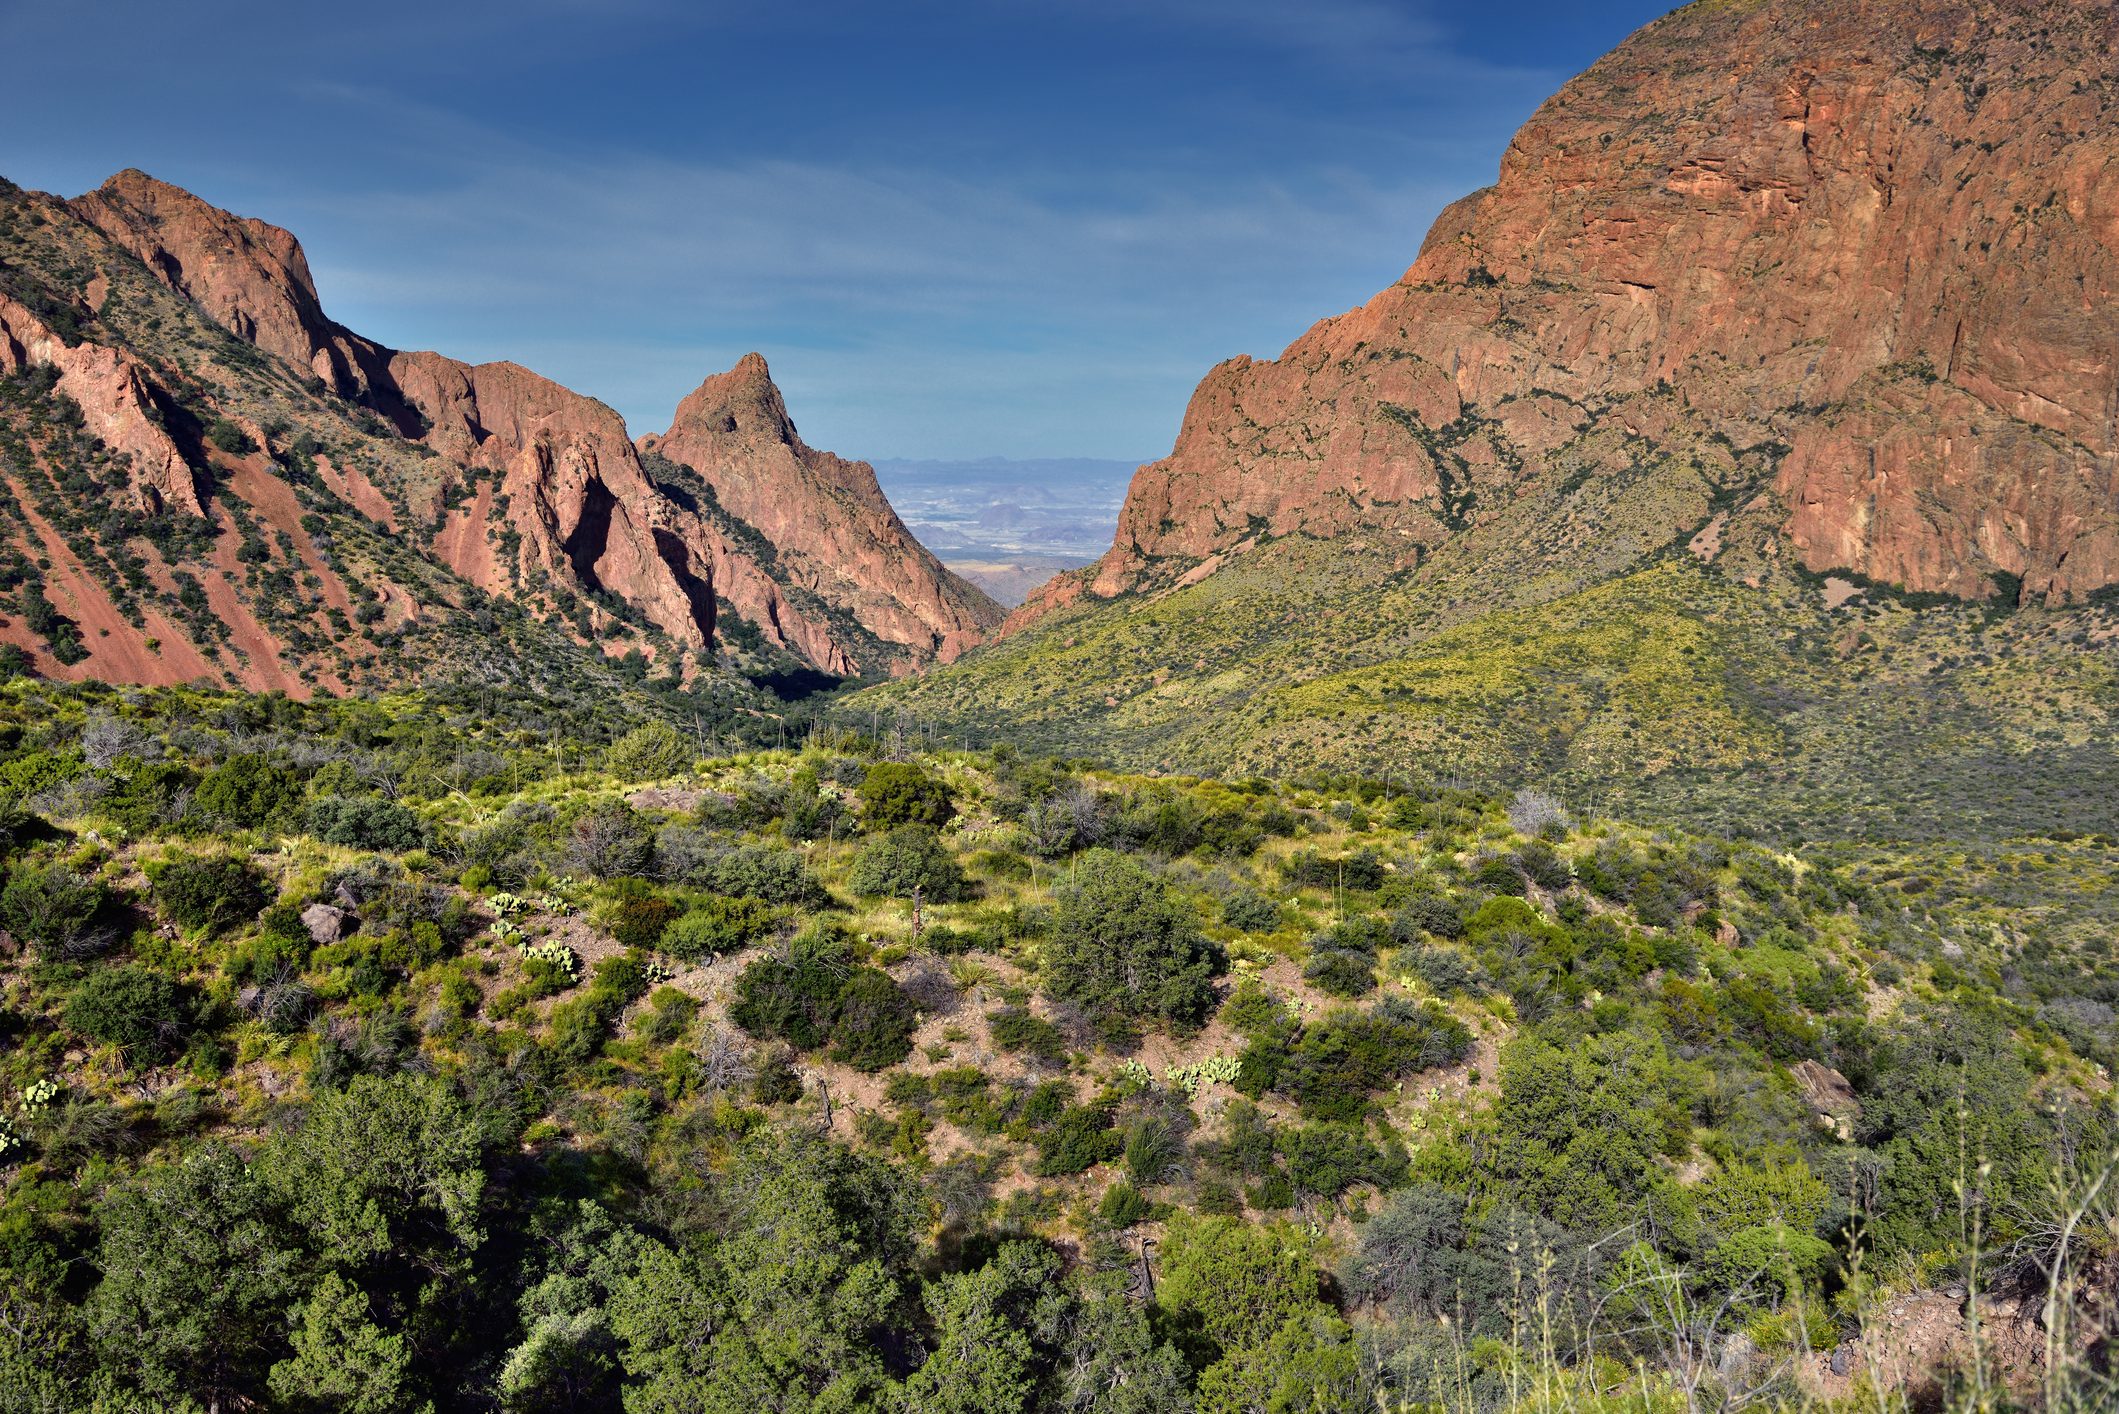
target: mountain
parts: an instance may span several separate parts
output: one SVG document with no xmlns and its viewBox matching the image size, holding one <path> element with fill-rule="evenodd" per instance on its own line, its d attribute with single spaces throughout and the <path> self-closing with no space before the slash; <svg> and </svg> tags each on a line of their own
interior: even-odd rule
<svg viewBox="0 0 2119 1414">
<path fill-rule="evenodd" d="M 956 654 L 1000 616 L 997 607 L 917 545 L 876 488 L 872 472 L 803 446 L 759 357 L 704 383 L 645 457 L 614 410 L 510 362 L 470 366 L 434 353 L 394 351 L 332 322 L 323 311 L 299 243 L 288 231 L 229 213 L 136 171 L 72 202 L 8 187 L 0 200 L 0 373 L 5 373 L 19 615 L 0 631 L 47 672 L 135 682 L 215 681 L 298 690 L 394 680 L 466 650 L 407 646 L 468 616 L 468 652 L 486 652 L 496 605 L 534 639 L 640 654 L 686 676 L 726 661 L 773 673 L 884 674 Z M 83 497 L 113 503 L 95 520 Z"/>
<path fill-rule="evenodd" d="M 910 534 L 883 494 L 872 466 L 811 449 L 801 441 L 762 357 L 753 352 L 727 373 L 710 377 L 682 401 L 666 434 L 640 439 L 640 451 L 651 460 L 687 467 L 706 484 L 722 509 L 758 531 L 772 547 L 775 579 L 851 617 L 862 631 L 883 643 L 921 646 L 919 656 L 949 661 L 996 621 L 995 607 L 982 592 L 954 576 Z M 791 619 L 760 584 L 754 621 L 780 625 L 813 662 L 843 673 L 865 666 L 832 638 L 828 625 Z"/>
<path fill-rule="evenodd" d="M 2055 0 L 1702 0 L 1648 26 L 1546 103 L 1509 145 L 1497 182 L 1448 208 L 1402 279 L 1359 309 L 1319 323 L 1274 360 L 1231 359 L 1199 385 L 1172 453 L 1135 478 L 1112 545 L 1095 566 L 1052 582 L 1010 620 L 1007 639 L 953 671 L 890 694 L 905 710 L 956 723 L 988 719 L 999 704 L 1036 741 L 1176 769 L 1269 769 L 1312 760 L 1520 777 L 1698 807 L 1701 793 L 1878 824 L 1914 810 L 1956 817 L 1981 781 L 2110 770 L 2113 687 L 2111 591 L 2119 576 L 2119 193 L 2114 12 Z M 2035 812 L 2069 795 L 2025 788 Z"/>
<path fill-rule="evenodd" d="M 1088 592 L 1105 595 L 1196 573 L 1268 536 L 1369 530 L 1403 542 L 1410 560 L 1553 473 L 1606 481 L 1658 456 L 1685 457 L 1716 485 L 1778 501 L 1772 528 L 1808 569 L 1846 569 L 1917 591 L 2072 602 L 2119 579 L 2119 315 L 2110 298 L 2119 277 L 2111 8 L 2034 0 L 1876 0 L 1855 4 L 1696 4 L 1650 26 L 1547 103 L 1509 145 L 1497 184 L 1457 202 L 1439 219 L 1405 277 L 1357 311 L 1318 324 L 1275 361 L 1229 360 L 1195 392 L 1174 452 L 1142 475 Z M 1673 512 L 1661 534 L 1692 528 Z"/>
</svg>

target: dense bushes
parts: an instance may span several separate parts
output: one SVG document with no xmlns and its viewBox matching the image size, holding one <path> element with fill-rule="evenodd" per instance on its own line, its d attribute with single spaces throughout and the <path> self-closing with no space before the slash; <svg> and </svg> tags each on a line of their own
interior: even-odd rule
<svg viewBox="0 0 2119 1414">
<path fill-rule="evenodd" d="M 548 771 L 549 735 L 490 731 L 461 703 L 422 722 L 396 705 L 191 696 L 177 715 L 113 694 L 52 723 L 13 702 L 57 690 L 18 684 L 0 699 L 0 787 L 36 802 L 0 820 L 1 981 L 0 1386 L 51 1407 L 418 1408 L 851 1407 L 1185 1410 L 1386 1408 L 1461 1389 L 1464 1408 L 1506 1408 L 1519 1373 L 1623 1402 L 1668 1392 L 1633 1293 L 1668 1291 L 1696 1325 L 1703 1401 L 1863 1319 L 1869 1281 L 1908 1291 L 1957 1276 L 1958 1181 L 1969 1177 L 1996 1247 L 2035 1252 L 2056 1160 L 2106 1152 L 2110 1121 L 2078 1107 L 2119 998 L 2103 894 L 2072 881 L 2090 913 L 2056 925 L 2051 879 L 2104 882 L 2109 847 L 2061 840 L 1927 860 L 1722 848 L 1606 822 L 1511 834 L 1502 802 L 1455 791 L 1392 799 L 1349 782 L 1224 784 L 1115 778 L 1052 763 L 953 755 L 942 768 L 971 821 L 837 827 L 847 788 L 881 770 L 868 742 L 699 765 L 697 811 L 617 803 L 612 777 Z M 196 837 L 319 823 L 300 791 L 430 824 L 255 850 Z M 1513 1317 L 1603 1321 L 1596 1367 L 1541 1372 Z M 1141 1026 L 1204 1022 L 1220 965 L 1202 911 L 1237 971 L 1215 1027 L 1127 1056 Z M 1302 832 L 1301 849 L 1246 853 L 1273 821 Z M 672 966 L 742 951 L 731 982 Z M 1153 1299 L 1125 1296 L 1147 1237 Z M 154 887 L 136 915 L 118 890 L 141 869 Z M 934 792 L 900 778 L 886 799 L 934 805 Z M 1472 1058 L 1474 1027 L 1502 1050 Z"/>
<path fill-rule="evenodd" d="M 753 961 L 739 977 L 729 1016 L 752 1036 L 781 1039 L 803 1051 L 816 1050 L 830 1043 L 833 1058 L 865 1070 L 878 1070 L 908 1056 L 916 1018 L 912 1001 L 880 970 L 853 965 L 848 945 L 827 933 L 814 930 L 791 941 L 783 956 L 766 956 Z"/>
<path fill-rule="evenodd" d="M 147 866 L 156 902 L 168 915 L 183 926 L 216 934 L 254 920 L 271 900 L 271 891 L 248 862 L 233 856 L 180 856 Z"/>
<path fill-rule="evenodd" d="M 1096 849 L 1082 855 L 1068 883 L 1057 891 L 1058 909 L 1044 958 L 1045 986 L 1051 995 L 1079 1006 L 1096 1017 L 1125 1020 L 1157 1018 L 1183 1025 L 1202 1023 L 1213 1006 L 1212 980 L 1223 964 L 1218 950 L 1200 933 L 1195 918 L 1139 863 L 1108 850 Z"/>
</svg>

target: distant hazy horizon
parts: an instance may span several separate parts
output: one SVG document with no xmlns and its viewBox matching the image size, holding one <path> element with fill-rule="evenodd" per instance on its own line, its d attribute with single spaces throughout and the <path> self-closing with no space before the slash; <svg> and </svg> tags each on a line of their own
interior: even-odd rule
<svg viewBox="0 0 2119 1414">
<path fill-rule="evenodd" d="M 1094 561 L 1110 544 L 1125 491 L 1141 460 L 1085 458 L 1011 458 L 991 456 L 965 459 L 879 459 L 872 462 L 883 490 L 915 536 L 950 567 L 1011 607 L 1050 575 Z"/>
</svg>

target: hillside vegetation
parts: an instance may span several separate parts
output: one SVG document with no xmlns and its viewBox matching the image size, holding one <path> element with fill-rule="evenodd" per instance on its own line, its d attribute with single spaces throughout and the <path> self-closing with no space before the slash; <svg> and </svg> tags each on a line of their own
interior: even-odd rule
<svg viewBox="0 0 2119 1414">
<path fill-rule="evenodd" d="M 857 718 L 902 711 L 945 733 L 990 731 L 1041 750 L 1083 753 L 1149 770 L 1282 775 L 1324 769 L 1431 776 L 1504 793 L 1526 785 L 1634 818 L 1678 819 L 1712 831 L 1799 838 L 1914 839 L 2106 828 L 2119 775 L 2119 682 L 2112 606 L 2003 610 L 1805 573 L 1743 549 L 1746 523 L 1711 519 L 1703 502 L 1696 532 L 1728 537 L 1711 558 L 1680 543 L 1637 556 L 1609 578 L 1564 547 L 1543 568 L 1504 557 L 1540 514 L 1510 517 L 1414 567 L 1372 542 L 1291 538 L 1245 553 L 1202 582 L 1171 591 L 1078 601 L 944 669 L 856 696 Z M 1624 541 L 1623 515 L 1599 532 Z"/>
<path fill-rule="evenodd" d="M 664 716 L 605 711 L 596 743 L 569 742 L 560 710 L 410 694 L 362 702 L 14 683 L 0 690 L 6 881 L 0 887 L 0 1409 L 1205 1411 L 1684 1410 L 1769 1405 L 2109 1408 L 2097 1366 L 2119 1238 L 2112 1198 L 2116 844 L 2107 836 L 1998 834 L 1974 846 L 1768 845 L 1574 815 L 1537 791 L 1492 797 L 1417 774 L 1216 780 L 1135 777 L 1022 754 L 914 750 L 902 737 L 816 732 L 799 748 L 714 757 Z"/>
</svg>

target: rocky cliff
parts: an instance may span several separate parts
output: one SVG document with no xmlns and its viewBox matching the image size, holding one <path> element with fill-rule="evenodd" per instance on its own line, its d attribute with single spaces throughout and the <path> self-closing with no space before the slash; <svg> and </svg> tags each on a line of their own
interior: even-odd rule
<svg viewBox="0 0 2119 1414">
<path fill-rule="evenodd" d="M 997 618 L 997 609 L 983 593 L 954 575 L 912 537 L 881 491 L 872 467 L 808 447 L 800 438 L 762 356 L 753 352 L 726 373 L 713 375 L 682 401 L 666 434 L 641 439 L 641 449 L 692 469 L 712 488 L 720 506 L 765 536 L 788 580 L 830 602 L 842 605 L 863 628 L 886 642 L 921 645 L 922 654 L 951 661 Z"/>
<path fill-rule="evenodd" d="M 1212 370 L 1194 395 L 1172 454 L 1137 474 L 1112 548 L 1096 567 L 1048 587 L 1018 623 L 1079 597 L 1199 580 L 1258 542 L 1292 534 L 1369 536 L 1413 564 L 1534 487 L 1618 478 L 1659 457 L 1710 467 L 1726 504 L 1754 506 L 1801 565 L 1962 597 L 2070 603 L 2119 580 L 2119 62 L 2119 11 L 2069 0 L 1703 0 L 1647 27 L 1545 104 L 1509 145 L 1496 183 L 1447 209 L 1404 278 L 1357 310 L 1318 324 L 1273 361 L 1237 358 Z M 1699 528 L 1673 518 L 1625 527 L 1653 544 L 1693 536 Z"/>
<path fill-rule="evenodd" d="M 644 459 L 615 411 L 510 362 L 471 366 L 431 352 L 398 352 L 341 327 L 325 315 L 299 242 L 283 229 L 232 214 L 131 170 L 72 202 L 8 189 L 8 241 L 0 260 L 0 374 L 44 369 L 102 449 L 120 457 L 130 500 L 140 515 L 192 516 L 218 526 L 217 495 L 239 521 L 258 508 L 229 463 L 262 451 L 244 471 L 318 486 L 331 505 L 302 503 L 283 532 L 290 564 L 325 547 L 308 544 L 319 510 L 361 518 L 442 573 L 611 653 L 631 647 L 686 674 L 735 653 L 772 672 L 776 660 L 840 675 L 902 671 L 960 651 L 1000 617 L 985 596 L 948 573 L 908 535 L 865 467 L 806 447 L 756 355 L 692 395 L 657 455 Z M 253 686 L 255 656 L 299 657 L 299 645 L 255 635 L 223 668 Z M 51 451 L 44 412 L 24 405 L 36 431 L 18 450 L 28 460 Z M 113 604 L 72 603 L 60 607 L 106 627 L 127 619 Z M 396 585 L 408 618 L 421 612 L 417 574 Z M 201 318 L 225 338 L 202 336 L 188 325 Z"/>
</svg>

